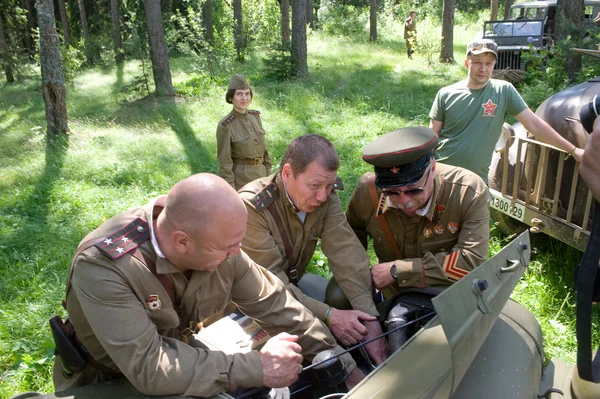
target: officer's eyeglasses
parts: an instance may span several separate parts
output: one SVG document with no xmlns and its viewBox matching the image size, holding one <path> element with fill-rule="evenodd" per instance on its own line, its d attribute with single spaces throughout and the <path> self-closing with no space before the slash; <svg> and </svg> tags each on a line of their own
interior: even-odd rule
<svg viewBox="0 0 600 399">
<path fill-rule="evenodd" d="M 417 196 L 421 194 L 425 191 L 431 171 L 431 167 L 428 167 L 428 170 L 426 179 L 423 185 L 423 186 L 412 189 L 406 190 L 407 191 L 389 190 L 382 190 L 383 194 L 384 194 L 389 197 L 398 197 L 402 194 L 404 194 L 408 196 Z"/>
</svg>

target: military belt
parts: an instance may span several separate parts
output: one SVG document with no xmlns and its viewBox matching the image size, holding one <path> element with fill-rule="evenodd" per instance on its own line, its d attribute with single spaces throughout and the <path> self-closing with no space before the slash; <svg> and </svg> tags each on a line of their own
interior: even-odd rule
<svg viewBox="0 0 600 399">
<path fill-rule="evenodd" d="M 244 159 L 236 158 L 232 158 L 233 163 L 236 164 L 241 164 L 257 166 L 262 164 L 264 160 L 262 157 L 258 157 L 254 158 L 250 158 Z"/>
</svg>

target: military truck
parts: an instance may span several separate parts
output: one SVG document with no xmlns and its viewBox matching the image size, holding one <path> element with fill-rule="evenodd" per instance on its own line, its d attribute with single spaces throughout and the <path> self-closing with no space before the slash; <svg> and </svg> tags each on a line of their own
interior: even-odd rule
<svg viewBox="0 0 600 399">
<path fill-rule="evenodd" d="M 519 122 L 513 126 L 505 125 L 493 157 L 488 178 L 491 197 L 492 218 L 497 222 L 500 229 L 507 233 L 516 233 L 530 226 L 535 233 L 544 233 L 583 251 L 587 245 L 592 214 L 592 195 L 578 176 L 579 164 L 564 151 L 533 139 Z M 582 105 L 588 104 L 596 94 L 600 92 L 600 76 L 551 96 L 536 110 L 536 114 L 570 142 L 582 149 L 585 145 L 587 134 L 579 120 L 579 113 Z"/>
<path fill-rule="evenodd" d="M 389 399 L 436 398 L 475 399 L 556 398 L 591 399 L 600 397 L 600 385 L 580 380 L 576 367 L 555 358 L 545 363 L 541 330 L 534 316 L 518 303 L 509 298 L 530 260 L 531 249 L 528 232 L 524 232 L 492 258 L 450 287 L 435 287 L 419 289 L 405 289 L 389 303 L 385 324 L 392 353 L 386 361 L 368 373 L 367 377 L 348 393 L 339 388 L 341 380 L 336 373 L 326 372 L 325 377 L 310 379 L 290 387 L 289 391 L 276 393 L 258 389 L 241 393 L 237 398 L 338 398 L 357 399 L 370 398 Z M 124 378 L 105 383 L 85 386 L 54 394 L 42 395 L 32 393 L 21 395 L 19 399 L 29 397 L 52 399 L 149 398 L 136 391 Z M 233 399 L 232 395 L 223 393 L 214 398 Z M 160 397 L 170 399 L 183 398 L 179 394 Z M 315 392 L 314 381 L 319 381 L 323 385 Z M 330 357 L 325 357 L 325 363 L 335 361 Z"/>
<path fill-rule="evenodd" d="M 530 46 L 538 50 L 548 50 L 553 44 L 555 40 L 557 0 L 541 0 L 520 3 L 512 5 L 507 19 L 500 21 L 488 21 L 484 22 L 483 38 L 494 40 L 498 45 L 498 57 L 495 69 L 495 77 L 511 76 L 507 71 L 513 72 L 512 76 L 522 75 L 528 66 L 522 54 L 530 52 Z M 584 30 L 590 30 L 594 24 L 594 20 L 600 11 L 600 0 L 585 0 Z"/>
</svg>

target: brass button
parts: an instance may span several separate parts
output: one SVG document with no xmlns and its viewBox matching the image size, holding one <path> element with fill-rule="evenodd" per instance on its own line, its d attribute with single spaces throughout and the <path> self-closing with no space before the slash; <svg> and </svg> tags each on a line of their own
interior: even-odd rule
<svg viewBox="0 0 600 399">
<path fill-rule="evenodd" d="M 141 233 L 145 231 L 143 230 L 145 230 L 143 226 L 138 226 L 137 229 L 138 232 Z"/>
</svg>

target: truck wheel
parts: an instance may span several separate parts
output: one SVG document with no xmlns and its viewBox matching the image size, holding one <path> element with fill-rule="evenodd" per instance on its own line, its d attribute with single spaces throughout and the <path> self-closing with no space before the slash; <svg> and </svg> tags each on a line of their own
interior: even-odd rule
<svg viewBox="0 0 600 399">
<path fill-rule="evenodd" d="M 499 230 L 506 235 L 519 234 L 525 231 L 528 227 L 527 225 L 499 211 L 495 209 L 491 208 L 490 211 L 490 215 L 492 219 L 496 224 Z"/>
</svg>

